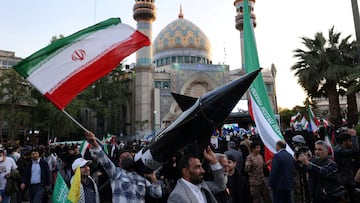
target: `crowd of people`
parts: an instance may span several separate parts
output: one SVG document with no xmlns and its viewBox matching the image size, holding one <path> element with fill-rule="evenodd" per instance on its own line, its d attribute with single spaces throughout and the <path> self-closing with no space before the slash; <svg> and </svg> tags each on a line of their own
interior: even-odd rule
<svg viewBox="0 0 360 203">
<path fill-rule="evenodd" d="M 313 134 L 306 131 L 297 131 L 290 129 L 284 133 L 284 140 L 279 140 L 276 144 L 277 153 L 273 155 L 272 159 L 265 160 L 264 153 L 264 147 L 259 135 L 244 134 L 240 136 L 235 134 L 229 140 L 223 139 L 216 148 L 210 144 L 206 149 L 200 149 L 196 143 L 190 143 L 173 155 L 171 159 L 156 170 L 148 173 L 143 173 L 138 170 L 134 158 L 135 153 L 146 145 L 145 141 L 133 141 L 126 143 L 120 140 L 113 142 L 105 149 L 92 132 L 86 132 L 84 138 L 91 144 L 84 155 L 80 154 L 80 146 L 76 144 L 69 145 L 65 144 L 57 145 L 40 146 L 33 148 L 10 145 L 0 149 L 0 202 L 7 203 L 27 202 L 44 203 L 50 202 L 57 175 L 61 175 L 68 187 L 71 185 L 76 168 L 80 167 L 81 179 L 80 198 L 79 202 L 89 203 L 110 202 L 125 202 L 184 203 L 188 202 L 227 203 L 297 203 L 310 202 L 315 203 L 328 202 L 360 202 L 360 169 L 359 143 L 354 128 L 343 128 L 336 134 L 333 148 L 322 133 L 330 133 L 328 129 L 320 129 L 318 134 Z"/>
</svg>

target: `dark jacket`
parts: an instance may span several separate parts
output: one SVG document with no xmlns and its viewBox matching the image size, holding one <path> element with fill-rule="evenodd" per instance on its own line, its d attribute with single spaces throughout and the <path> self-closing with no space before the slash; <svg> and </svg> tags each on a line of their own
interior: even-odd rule
<svg viewBox="0 0 360 203">
<path fill-rule="evenodd" d="M 46 161 L 42 159 L 40 159 L 40 162 L 39 162 L 41 170 L 41 182 L 43 186 L 49 186 L 51 182 L 50 176 L 50 172 L 49 167 Z M 25 168 L 24 173 L 22 179 L 22 183 L 26 183 L 25 184 L 28 188 L 30 185 L 31 175 L 32 161 L 31 164 L 30 164 Z"/>
<path fill-rule="evenodd" d="M 17 169 L 15 169 L 11 171 L 9 177 L 7 179 L 6 187 L 5 189 L 6 195 L 10 196 L 16 192 L 18 192 L 19 187 L 18 186 L 18 181 L 22 180 L 19 172 Z"/>
<path fill-rule="evenodd" d="M 328 158 L 324 158 L 326 159 L 320 159 L 312 160 L 308 166 L 307 165 L 306 169 L 309 173 L 309 177 L 311 192 L 313 200 L 313 202 L 321 202 L 324 197 L 324 195 L 323 191 L 331 191 L 333 187 L 337 187 L 340 185 L 337 174 L 336 175 L 337 170 L 337 166 L 335 162 Z"/>
<path fill-rule="evenodd" d="M 241 174 L 237 168 L 235 168 L 235 172 L 232 176 L 228 176 L 227 188 L 228 188 L 231 198 L 231 203 L 245 203 L 252 202 L 250 192 L 250 188 L 248 184 L 247 183 L 246 177 L 242 175 Z"/>
<path fill-rule="evenodd" d="M 352 144 L 354 145 L 350 148 L 344 148 L 342 145 L 338 144 L 334 149 L 334 155 L 335 161 L 337 165 L 338 170 L 338 174 L 340 181 L 341 184 L 345 186 L 354 186 L 355 184 L 355 180 L 354 180 L 356 168 L 355 165 L 355 160 L 357 157 L 358 153 L 358 149 L 357 144 Z M 357 141 L 357 140 L 353 142 L 354 143 L 358 142 Z"/>
<path fill-rule="evenodd" d="M 294 160 L 293 156 L 284 149 L 275 154 L 272 160 L 272 167 L 269 179 L 269 185 L 273 190 L 280 191 L 291 191 L 293 188 L 293 178 L 294 164 Z"/>
</svg>

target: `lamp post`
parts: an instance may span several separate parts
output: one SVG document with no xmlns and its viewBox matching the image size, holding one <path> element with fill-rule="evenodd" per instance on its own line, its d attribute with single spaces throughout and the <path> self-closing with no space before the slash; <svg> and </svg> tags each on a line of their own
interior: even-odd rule
<svg viewBox="0 0 360 203">
<path fill-rule="evenodd" d="M 40 130 L 30 130 L 29 132 L 29 136 L 32 138 L 27 137 L 26 140 L 27 138 L 27 142 L 31 141 L 29 142 L 31 142 L 33 146 L 37 146 L 39 141 L 39 136 Z"/>
<path fill-rule="evenodd" d="M 360 19 L 358 5 L 357 0 L 351 0 L 352 6 L 353 16 L 355 28 L 356 39 L 359 43 L 360 39 Z"/>
<path fill-rule="evenodd" d="M 153 112 L 153 131 L 155 135 L 156 129 L 156 115 L 157 111 L 155 109 Z"/>
</svg>

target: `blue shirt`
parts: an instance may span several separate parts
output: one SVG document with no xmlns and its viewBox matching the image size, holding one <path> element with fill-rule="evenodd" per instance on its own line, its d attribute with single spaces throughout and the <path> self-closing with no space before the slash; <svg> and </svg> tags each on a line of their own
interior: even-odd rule
<svg viewBox="0 0 360 203">
<path fill-rule="evenodd" d="M 40 162 L 40 159 L 39 159 L 35 161 L 34 160 L 32 161 L 31 172 L 31 177 L 30 184 L 37 184 L 41 183 L 41 170 L 39 162 Z"/>
</svg>

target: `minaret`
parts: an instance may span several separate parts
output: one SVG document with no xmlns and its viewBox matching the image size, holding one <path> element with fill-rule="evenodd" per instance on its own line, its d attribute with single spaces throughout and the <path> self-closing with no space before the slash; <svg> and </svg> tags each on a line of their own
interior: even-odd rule
<svg viewBox="0 0 360 203">
<path fill-rule="evenodd" d="M 241 53 L 242 65 L 241 69 L 242 68 L 243 70 L 245 66 L 244 53 L 244 45 L 243 26 L 243 0 L 235 0 L 234 5 L 236 7 L 236 11 L 237 15 L 235 16 L 236 28 L 236 29 L 240 31 Z M 256 26 L 256 17 L 254 13 L 254 8 L 255 0 L 249 0 L 249 4 L 250 8 L 249 9 L 250 13 L 250 17 L 255 28 Z"/>
<path fill-rule="evenodd" d="M 141 130 L 144 134 L 150 131 L 152 126 L 154 109 L 153 108 L 153 74 L 152 59 L 153 61 L 152 45 L 143 48 L 136 52 L 136 64 L 134 68 L 136 74 L 135 79 L 135 118 L 133 121 L 137 130 Z M 137 29 L 146 35 L 147 35 L 152 44 L 152 23 L 156 18 L 155 4 L 155 0 L 135 0 L 135 4 L 133 8 L 133 17 L 137 22 Z"/>
</svg>

